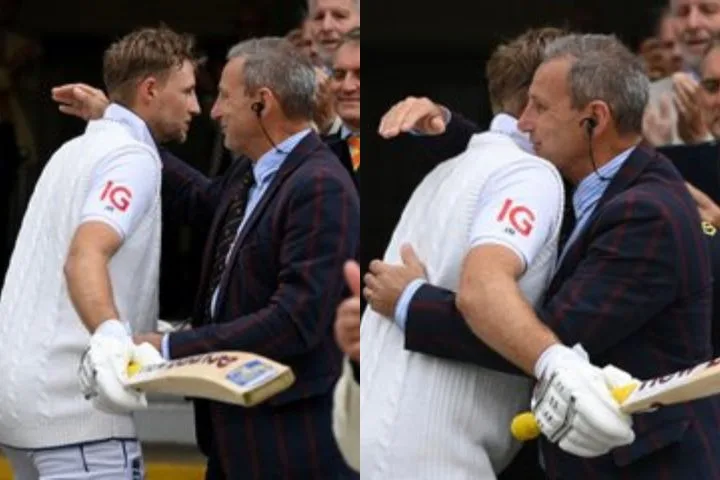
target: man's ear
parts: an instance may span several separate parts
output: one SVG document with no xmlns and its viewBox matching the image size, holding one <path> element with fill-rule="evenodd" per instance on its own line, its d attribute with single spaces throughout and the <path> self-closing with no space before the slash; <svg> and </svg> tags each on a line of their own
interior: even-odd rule
<svg viewBox="0 0 720 480">
<path fill-rule="evenodd" d="M 157 96 L 159 83 L 156 77 L 152 76 L 148 76 L 139 82 L 137 89 L 137 101 L 142 104 L 148 104 Z"/>
</svg>

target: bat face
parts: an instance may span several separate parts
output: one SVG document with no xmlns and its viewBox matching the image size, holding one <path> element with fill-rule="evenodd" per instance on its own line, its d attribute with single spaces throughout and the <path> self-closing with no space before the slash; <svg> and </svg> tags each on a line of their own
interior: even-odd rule
<svg viewBox="0 0 720 480">
<path fill-rule="evenodd" d="M 203 398 L 245 406 L 255 405 L 289 387 L 294 381 L 294 376 L 287 366 L 258 355 L 239 351 L 226 351 L 192 356 L 156 364 L 146 365 L 130 376 L 127 386 L 148 392 L 164 393 L 190 397 Z"/>
<path fill-rule="evenodd" d="M 201 366 L 214 367 L 220 370 L 225 369 L 228 365 L 237 363 L 240 357 L 229 352 L 213 353 L 197 355 L 176 359 L 161 363 L 147 365 L 140 368 L 133 376 L 166 370 L 171 370 L 190 365 L 197 365 Z M 247 354 L 243 354 L 243 359 L 247 361 Z"/>
<path fill-rule="evenodd" d="M 643 381 L 637 387 L 621 405 L 621 409 L 627 413 L 631 413 L 652 410 L 662 406 L 698 399 L 720 393 L 720 357 L 690 368 L 659 377 Z"/>
</svg>

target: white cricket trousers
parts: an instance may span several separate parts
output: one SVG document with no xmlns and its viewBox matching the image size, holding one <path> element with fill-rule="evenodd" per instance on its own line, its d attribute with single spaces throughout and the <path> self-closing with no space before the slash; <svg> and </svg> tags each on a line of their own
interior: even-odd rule
<svg viewBox="0 0 720 480">
<path fill-rule="evenodd" d="M 18 449 L 5 446 L 0 447 L 12 466 L 14 480 L 144 480 L 144 468 L 140 444 L 137 440 L 108 440 L 44 449 Z"/>
</svg>

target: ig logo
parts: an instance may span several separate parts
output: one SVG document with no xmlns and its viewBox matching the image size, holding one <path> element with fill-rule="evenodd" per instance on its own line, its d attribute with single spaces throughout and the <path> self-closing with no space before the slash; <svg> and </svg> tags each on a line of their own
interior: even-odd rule
<svg viewBox="0 0 720 480">
<path fill-rule="evenodd" d="M 534 213 L 526 207 L 521 205 L 515 205 L 512 199 L 506 199 L 500 212 L 497 218 L 498 223 L 508 220 L 513 229 L 506 229 L 507 232 L 513 234 L 517 232 L 521 235 L 528 236 L 533 229 L 535 217 Z"/>
<path fill-rule="evenodd" d="M 132 192 L 127 187 L 121 186 L 116 186 L 113 181 L 108 181 L 100 197 L 101 202 L 108 200 L 112 206 L 108 206 L 107 209 L 111 211 L 116 208 L 122 212 L 125 212 L 129 206 L 132 198 Z"/>
</svg>

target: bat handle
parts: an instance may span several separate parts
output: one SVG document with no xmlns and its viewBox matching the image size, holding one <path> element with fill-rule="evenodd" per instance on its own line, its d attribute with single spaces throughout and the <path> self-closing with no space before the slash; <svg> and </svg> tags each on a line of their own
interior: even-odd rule
<svg viewBox="0 0 720 480">
<path fill-rule="evenodd" d="M 130 361 L 128 365 L 126 370 L 128 377 L 132 377 L 133 376 L 139 371 L 141 367 L 140 364 L 133 361 Z"/>
<path fill-rule="evenodd" d="M 537 437 L 542 433 L 535 417 L 532 412 L 527 411 L 519 414 L 514 417 L 510 427 L 513 437 L 520 441 L 528 441 Z M 633 383 L 611 389 L 611 396 L 621 405 L 637 387 L 637 383 Z"/>
</svg>

